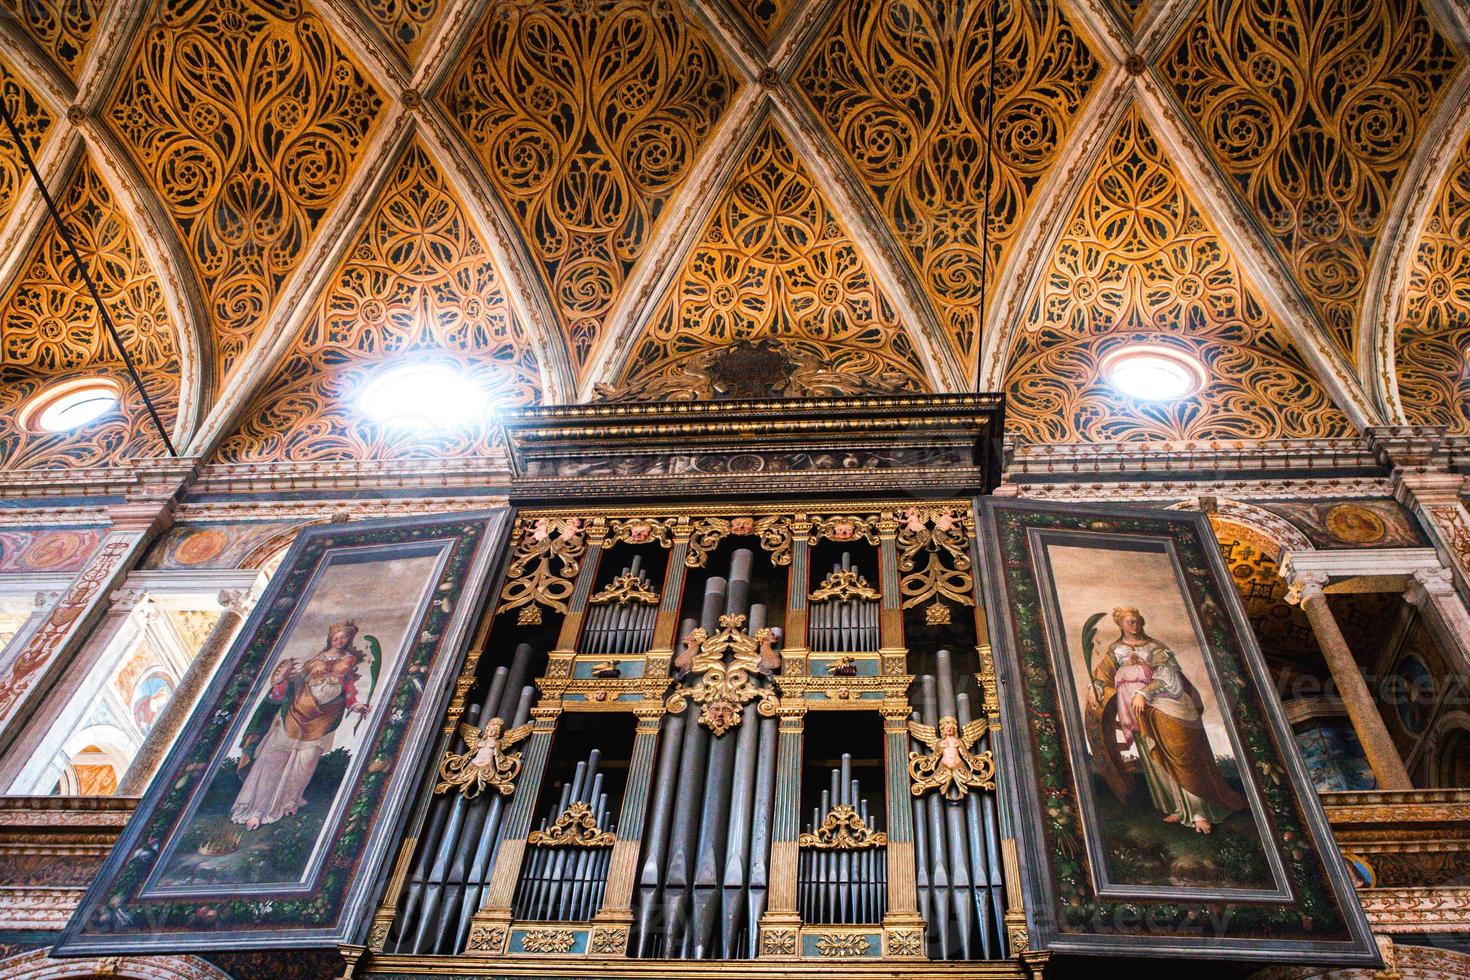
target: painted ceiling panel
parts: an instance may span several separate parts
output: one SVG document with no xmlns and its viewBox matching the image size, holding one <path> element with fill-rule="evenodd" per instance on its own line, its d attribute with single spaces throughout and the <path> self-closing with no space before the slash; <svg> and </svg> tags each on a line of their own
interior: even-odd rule
<svg viewBox="0 0 1470 980">
<path fill-rule="evenodd" d="M 34 156 L 38 154 L 46 136 L 51 131 L 54 121 L 53 116 L 35 94 L 9 65 L 0 60 L 0 96 L 26 142 L 27 149 Z M 18 191 L 32 180 L 15 146 L 7 131 L 0 140 L 0 223 L 9 217 Z"/>
<path fill-rule="evenodd" d="M 320 223 L 341 199 L 384 101 L 360 68 L 335 42 L 322 19 L 296 0 L 210 0 L 206 2 L 159 4 L 144 27 L 142 40 L 106 113 L 176 226 L 200 281 L 213 327 L 218 374 L 225 379 L 267 319 L 283 283 L 302 261 Z"/>
<path fill-rule="evenodd" d="M 731 3 L 761 39 L 769 44 L 778 32 L 792 10 L 798 5 L 797 0 L 730 0 Z"/>
<path fill-rule="evenodd" d="M 620 388 L 599 388 L 603 398 L 688 399 L 925 390 L 930 387 L 916 351 L 861 254 L 781 132 L 768 120 L 763 124 L 677 275 L 670 291 L 635 347 Z"/>
<path fill-rule="evenodd" d="M 1412 424 L 1443 425 L 1458 434 L 1470 433 L 1470 141 L 1458 154 L 1415 249 L 1395 337 L 1396 370 L 1399 394 L 1406 417 Z"/>
<path fill-rule="evenodd" d="M 36 44 L 44 51 L 75 81 L 79 76 L 83 61 L 94 38 L 98 24 L 105 7 L 105 0 L 12 0 L 10 5 L 17 22 Z"/>
<path fill-rule="evenodd" d="M 1267 314 L 1207 216 L 1197 207 L 1136 109 L 1131 109 L 1112 135 L 1046 265 L 1048 270 L 1031 302 L 1028 319 L 1015 342 L 1007 373 L 1007 424 L 1014 438 L 1035 443 L 1141 440 L 1260 439 L 1326 437 L 1348 434 L 1350 426 L 1305 364 L 1283 328 Z M 1099 360 L 1112 349 L 1139 340 L 1172 345 L 1195 355 L 1206 366 L 1209 381 L 1197 395 L 1173 402 L 1142 402 L 1125 397 L 1099 376 Z"/>
<path fill-rule="evenodd" d="M 799 75 L 799 84 L 867 187 L 912 262 L 961 361 L 974 368 L 981 337 L 977 316 L 981 288 L 981 224 L 988 207 L 991 250 L 989 278 L 993 280 L 1040 182 L 1059 153 L 1100 71 L 1099 62 L 1057 4 L 1018 2 L 959 4 L 930 0 L 877 0 L 842 4 Z M 998 9 L 1002 18 L 996 23 L 994 173 L 987 189 L 984 162 L 989 114 L 986 101 L 991 13 Z"/>
<path fill-rule="evenodd" d="M 514 319 L 493 263 L 458 201 L 425 151 L 415 142 L 405 152 L 361 233 L 331 279 L 331 286 L 276 371 L 217 454 L 220 461 L 309 461 L 487 453 L 493 440 L 483 424 L 440 437 L 391 431 L 363 416 L 356 402 L 358 389 L 379 368 L 412 360 L 453 365 L 504 407 L 539 401 L 540 374 L 529 340 Z"/>
<path fill-rule="evenodd" d="M 410 65 L 415 64 L 430 33 L 434 28 L 446 4 L 446 0 L 364 0 L 363 6 L 369 17 L 391 41 Z"/>
<path fill-rule="evenodd" d="M 507 204 L 542 275 L 562 327 L 574 370 L 582 378 L 625 277 L 645 248 L 665 204 L 680 185 L 731 99 L 737 84 L 701 27 L 671 0 L 629 4 L 613 0 L 505 0 L 490 7 L 440 99 L 481 160 L 492 185 Z"/>
<path fill-rule="evenodd" d="M 1275 245 L 1324 324 L 1326 334 L 1352 365 L 1356 361 L 1355 332 L 1372 253 L 1405 166 L 1462 59 L 1414 0 L 1204 0 L 1160 66 L 1211 151 L 1234 182 L 1240 197 Z"/>
<path fill-rule="evenodd" d="M 163 454 L 162 443 L 146 418 L 142 402 L 127 379 L 121 358 L 107 335 L 76 266 L 53 227 L 47 225 L 18 277 L 0 302 L 0 467 L 12 469 L 106 464 L 129 458 Z M 60 211 L 166 426 L 173 423 L 179 396 L 179 357 L 158 281 L 144 255 L 125 216 L 94 170 L 85 162 L 57 201 Z M 70 434 L 26 431 L 15 422 L 18 409 L 44 384 L 85 375 L 109 375 L 123 384 L 122 412 Z"/>
</svg>

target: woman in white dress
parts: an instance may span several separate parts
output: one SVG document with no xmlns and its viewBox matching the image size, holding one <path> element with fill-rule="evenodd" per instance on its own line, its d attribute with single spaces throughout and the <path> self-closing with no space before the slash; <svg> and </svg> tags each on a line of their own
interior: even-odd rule
<svg viewBox="0 0 1470 980">
<path fill-rule="evenodd" d="M 354 644 L 359 628 L 352 622 L 332 625 L 325 648 L 306 661 L 284 658 L 272 671 L 270 693 L 247 732 L 239 766 L 250 770 L 231 810 L 231 819 L 251 830 L 295 814 L 306 802 L 304 795 L 322 756 L 332 749 L 334 734 L 348 713 L 365 714 L 369 706 L 358 700 L 359 669 L 367 655 Z M 263 736 L 255 729 L 269 712 L 271 716 Z"/>
</svg>

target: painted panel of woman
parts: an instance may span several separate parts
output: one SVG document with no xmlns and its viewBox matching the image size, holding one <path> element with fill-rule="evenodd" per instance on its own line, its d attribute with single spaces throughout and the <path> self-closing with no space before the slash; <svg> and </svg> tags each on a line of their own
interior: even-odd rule
<svg viewBox="0 0 1470 980">
<path fill-rule="evenodd" d="M 251 830 L 295 814 L 306 803 L 305 792 L 323 755 L 332 749 L 334 734 L 349 713 L 365 714 L 370 706 L 358 700 L 359 671 L 368 655 L 354 644 L 359 629 L 351 621 L 330 626 L 325 648 L 305 661 L 286 657 L 272 670 L 271 687 L 264 707 L 277 706 L 262 737 L 256 732 L 247 733 L 240 766 L 250 769 L 231 810 L 231 819 Z M 252 758 L 250 748 L 258 745 Z"/>
</svg>

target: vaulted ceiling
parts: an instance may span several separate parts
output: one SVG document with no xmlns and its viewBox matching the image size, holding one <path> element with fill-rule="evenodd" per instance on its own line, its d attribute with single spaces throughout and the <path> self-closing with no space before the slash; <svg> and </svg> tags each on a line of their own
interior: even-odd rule
<svg viewBox="0 0 1470 980">
<path fill-rule="evenodd" d="M 381 365 L 407 356 L 457 365 L 507 404 L 768 394 L 1007 390 L 1012 438 L 1025 442 L 1335 437 L 1385 421 L 1439 424 L 1470 434 L 1470 13 L 1452 0 L 150 0 L 13 0 L 0 9 L 0 89 L 180 449 L 230 463 L 486 453 L 490 432 L 408 442 L 360 417 L 354 392 Z M 48 382 L 123 369 L 11 140 L 0 142 L 0 467 L 100 464 L 162 451 L 130 392 L 121 419 L 69 436 L 23 431 L 18 407 Z M 1133 339 L 1173 344 L 1206 362 L 1211 378 L 1198 395 L 1163 407 L 1130 401 L 1099 380 L 1101 357 Z"/>
</svg>

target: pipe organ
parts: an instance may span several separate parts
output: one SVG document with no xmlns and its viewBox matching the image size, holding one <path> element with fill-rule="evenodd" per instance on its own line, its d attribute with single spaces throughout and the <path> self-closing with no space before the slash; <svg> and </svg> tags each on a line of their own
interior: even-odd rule
<svg viewBox="0 0 1470 980">
<path fill-rule="evenodd" d="M 968 960 L 999 975 L 1020 976 L 1025 925 L 990 740 L 1000 725 L 997 697 L 970 555 L 975 526 L 970 498 L 778 498 L 764 492 L 733 500 L 685 491 L 686 500 L 653 504 L 592 502 L 533 505 L 517 512 L 505 573 L 459 675 L 436 749 L 436 775 L 415 805 L 368 940 L 374 969 L 414 972 L 431 956 L 486 961 L 496 972 L 551 959 L 559 972 L 603 974 L 620 962 L 845 961 L 860 969 L 893 961 Z M 511 438 L 523 479 L 532 484 L 549 472 L 519 429 Z M 873 481 L 872 468 L 862 468 L 843 483 Z M 614 465 L 589 481 L 622 477 Z"/>
</svg>

